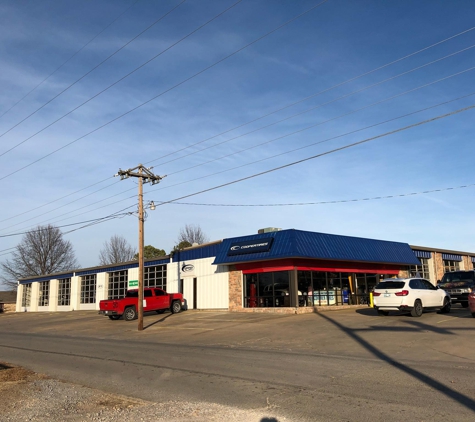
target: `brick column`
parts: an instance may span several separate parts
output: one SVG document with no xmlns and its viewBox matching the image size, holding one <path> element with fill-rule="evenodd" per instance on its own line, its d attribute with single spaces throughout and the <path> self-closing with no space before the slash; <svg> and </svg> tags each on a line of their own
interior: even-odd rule
<svg viewBox="0 0 475 422">
<path fill-rule="evenodd" d="M 444 265 L 442 257 L 442 254 L 438 252 L 433 252 L 435 271 L 436 277 L 436 281 L 441 280 L 443 275 L 444 275 Z"/>
<path fill-rule="evenodd" d="M 228 272 L 229 282 L 229 311 L 238 311 L 243 309 L 242 297 L 243 293 L 242 278 L 242 272 L 236 270 L 234 266 L 230 266 Z"/>
</svg>

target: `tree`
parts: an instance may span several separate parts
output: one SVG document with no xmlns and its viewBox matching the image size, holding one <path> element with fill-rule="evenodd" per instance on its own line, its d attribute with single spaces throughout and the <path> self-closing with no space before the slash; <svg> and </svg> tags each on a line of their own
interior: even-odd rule
<svg viewBox="0 0 475 422">
<path fill-rule="evenodd" d="M 12 260 L 7 260 L 0 265 L 3 271 L 1 278 L 5 285 L 16 289 L 18 279 L 42 275 L 51 274 L 78 268 L 79 265 L 76 259 L 72 244 L 63 238 L 63 235 L 59 228 L 50 225 L 39 226 L 27 232 L 12 253 Z"/>
<path fill-rule="evenodd" d="M 100 251 L 99 256 L 100 265 L 105 265 L 126 262 L 134 260 L 134 255 L 136 254 L 136 250 L 128 243 L 126 239 L 121 236 L 113 235 L 110 240 L 105 242 L 102 250 Z"/>
<path fill-rule="evenodd" d="M 165 250 L 156 248 L 151 245 L 147 245 L 145 246 L 144 247 L 144 259 L 150 259 L 157 258 L 162 256 L 166 256 L 166 254 Z M 138 260 L 139 256 L 138 257 L 138 253 L 136 253 L 133 258 L 134 260 Z"/>
<path fill-rule="evenodd" d="M 180 229 L 180 233 L 178 238 L 177 243 L 180 244 L 180 242 L 186 242 L 190 243 L 190 246 L 194 244 L 202 244 L 208 242 L 209 238 L 205 235 L 200 226 L 198 225 L 187 224 L 184 228 Z"/>
<path fill-rule="evenodd" d="M 175 245 L 171 252 L 170 253 L 172 254 L 177 251 L 182 250 L 188 247 L 191 247 L 192 245 L 190 242 L 186 241 L 181 241 L 179 244 Z"/>
</svg>

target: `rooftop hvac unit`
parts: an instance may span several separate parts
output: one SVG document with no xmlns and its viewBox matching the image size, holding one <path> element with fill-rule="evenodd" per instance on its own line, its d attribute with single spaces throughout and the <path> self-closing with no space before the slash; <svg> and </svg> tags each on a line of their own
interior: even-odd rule
<svg viewBox="0 0 475 422">
<path fill-rule="evenodd" d="M 258 234 L 260 234 L 279 231 L 283 230 L 280 228 L 272 227 L 268 227 L 266 228 L 260 229 L 258 230 Z"/>
</svg>

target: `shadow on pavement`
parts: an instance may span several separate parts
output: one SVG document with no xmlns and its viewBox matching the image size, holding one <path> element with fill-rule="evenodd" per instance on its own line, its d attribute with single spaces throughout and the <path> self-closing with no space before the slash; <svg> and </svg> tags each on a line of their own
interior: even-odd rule
<svg viewBox="0 0 475 422">
<path fill-rule="evenodd" d="M 395 368 L 420 381 L 450 398 L 456 401 L 470 410 L 475 414 L 475 401 L 474 399 L 456 391 L 444 384 L 428 376 L 421 372 L 399 362 L 398 362 L 375 347 L 356 333 L 356 330 L 346 327 L 322 313 L 317 313 L 316 315 L 337 327 L 340 331 L 344 333 L 362 346 L 377 358 L 387 363 Z"/>
</svg>

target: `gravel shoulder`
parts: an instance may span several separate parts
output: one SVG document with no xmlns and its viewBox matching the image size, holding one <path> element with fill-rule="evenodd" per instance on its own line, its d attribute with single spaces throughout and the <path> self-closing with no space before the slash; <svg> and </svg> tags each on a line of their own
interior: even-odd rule
<svg viewBox="0 0 475 422">
<path fill-rule="evenodd" d="M 70 421 L 106 421 L 110 422 L 127 420 L 140 421 L 167 421 L 171 422 L 188 421 L 202 422 L 206 421 L 263 422 L 278 422 L 289 420 L 276 414 L 276 409 L 270 407 L 257 411 L 247 411 L 210 403 L 204 403 L 169 401 L 161 403 L 149 402 L 129 397 L 111 394 L 79 385 L 63 382 L 10 364 L 6 362 L 0 362 L 0 421 L 39 421 L 43 422 Z"/>
</svg>

